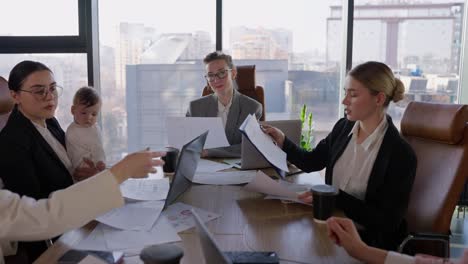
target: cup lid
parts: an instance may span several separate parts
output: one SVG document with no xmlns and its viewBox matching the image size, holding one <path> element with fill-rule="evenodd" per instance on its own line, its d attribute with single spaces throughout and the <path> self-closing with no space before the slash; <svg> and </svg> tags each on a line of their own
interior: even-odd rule
<svg viewBox="0 0 468 264">
<path fill-rule="evenodd" d="M 339 193 L 337 188 L 331 185 L 323 184 L 319 185 L 315 185 L 311 187 L 311 192 L 314 194 L 326 195 L 329 196 L 336 195 Z"/>
</svg>

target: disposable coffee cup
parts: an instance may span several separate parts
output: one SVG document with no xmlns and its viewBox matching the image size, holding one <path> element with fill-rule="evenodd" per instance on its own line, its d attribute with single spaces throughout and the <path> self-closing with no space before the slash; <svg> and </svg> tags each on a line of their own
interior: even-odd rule
<svg viewBox="0 0 468 264">
<path fill-rule="evenodd" d="M 310 190 L 313 196 L 313 208 L 314 220 L 319 223 L 324 223 L 330 217 L 331 217 L 335 208 L 335 201 L 338 194 L 338 189 L 333 186 L 329 185 L 314 185 Z"/>
<path fill-rule="evenodd" d="M 173 173 L 175 170 L 177 163 L 177 162 L 179 151 L 177 148 L 169 147 L 168 147 L 163 150 L 164 151 L 166 152 L 166 155 L 161 159 L 166 163 L 163 165 L 163 169 L 164 173 Z"/>
</svg>

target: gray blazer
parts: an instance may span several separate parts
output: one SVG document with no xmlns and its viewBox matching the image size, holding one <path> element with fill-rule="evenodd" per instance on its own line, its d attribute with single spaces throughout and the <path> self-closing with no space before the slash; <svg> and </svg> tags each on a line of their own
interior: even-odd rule
<svg viewBox="0 0 468 264">
<path fill-rule="evenodd" d="M 239 129 L 240 126 L 249 114 L 254 114 L 258 120 L 262 115 L 262 107 L 260 103 L 253 99 L 240 93 L 234 88 L 232 103 L 227 118 L 225 130 L 226 136 L 231 146 L 227 147 L 212 149 L 207 150 L 209 157 L 240 157 L 241 144 L 241 133 Z M 190 102 L 190 105 L 186 114 L 187 117 L 217 117 L 218 113 L 218 98 L 216 94 L 211 94 Z"/>
</svg>

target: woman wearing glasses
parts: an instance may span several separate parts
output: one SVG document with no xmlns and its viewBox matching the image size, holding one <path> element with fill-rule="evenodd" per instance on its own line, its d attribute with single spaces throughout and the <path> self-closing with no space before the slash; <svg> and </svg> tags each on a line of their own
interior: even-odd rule
<svg viewBox="0 0 468 264">
<path fill-rule="evenodd" d="M 205 150 L 202 155 L 208 157 L 240 157 L 241 132 L 239 130 L 240 126 L 249 114 L 255 114 L 258 120 L 262 115 L 262 107 L 260 103 L 249 97 L 239 93 L 235 87 L 236 85 L 235 79 L 237 72 L 232 60 L 231 56 L 218 51 L 206 55 L 204 59 L 206 73 L 205 77 L 210 87 L 214 93 L 191 102 L 186 117 L 221 117 L 227 138 L 231 146 L 229 147 Z"/>
<path fill-rule="evenodd" d="M 65 134 L 54 116 L 58 103 L 58 99 L 63 89 L 58 86 L 50 69 L 42 63 L 31 61 L 23 61 L 16 65 L 10 72 L 8 83 L 10 91 L 16 105 L 13 110 L 6 125 L 0 133 L 0 167 L 2 171 L 1 178 L 5 188 L 20 195 L 25 195 L 37 199 L 47 198 L 54 191 L 66 188 L 73 184 L 72 175 L 82 179 L 98 173 L 95 167 L 80 169 L 76 171 L 71 171 L 72 166 L 65 149 Z M 33 260 L 44 250 L 44 243 L 33 245 L 29 244 L 24 247 Z"/>
</svg>

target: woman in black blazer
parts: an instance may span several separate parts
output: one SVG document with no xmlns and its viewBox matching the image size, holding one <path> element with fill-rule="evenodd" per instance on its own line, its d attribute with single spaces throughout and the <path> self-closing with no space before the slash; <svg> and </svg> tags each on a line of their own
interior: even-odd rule
<svg viewBox="0 0 468 264">
<path fill-rule="evenodd" d="M 72 172 L 65 149 L 65 134 L 54 116 L 61 90 L 55 81 L 52 71 L 46 66 L 38 62 L 24 61 L 15 66 L 10 73 L 8 83 L 11 94 L 16 104 L 5 126 L 0 133 L 0 167 L 2 172 L 0 176 L 5 188 L 20 195 L 24 195 L 38 199 L 46 198 L 54 191 L 66 188 L 73 184 L 72 173 L 79 177 L 90 176 L 97 173 L 96 167 Z M 43 243 L 38 246 L 26 247 L 31 262 L 44 250 Z"/>
<path fill-rule="evenodd" d="M 342 102 L 345 106 L 346 118 L 342 118 L 337 122 L 329 135 L 319 143 L 313 151 L 304 151 L 285 137 L 281 131 L 273 127 L 266 127 L 265 132 L 269 134 L 287 154 L 287 159 L 301 169 L 307 172 L 316 171 L 326 168 L 325 182 L 340 188 L 336 206 L 343 211 L 351 219 L 363 227 L 360 231 L 363 240 L 370 245 L 391 250 L 395 249 L 407 233 L 405 216 L 415 175 L 417 162 L 415 154 L 409 144 L 401 137 L 390 116 L 386 115 L 386 110 L 391 100 L 397 102 L 403 98 L 404 86 L 400 80 L 394 77 L 392 72 L 385 64 L 377 62 L 368 62 L 357 66 L 349 72 L 346 82 L 346 95 Z M 312 195 L 308 192 L 299 196 L 303 201 L 312 202 Z"/>
</svg>

